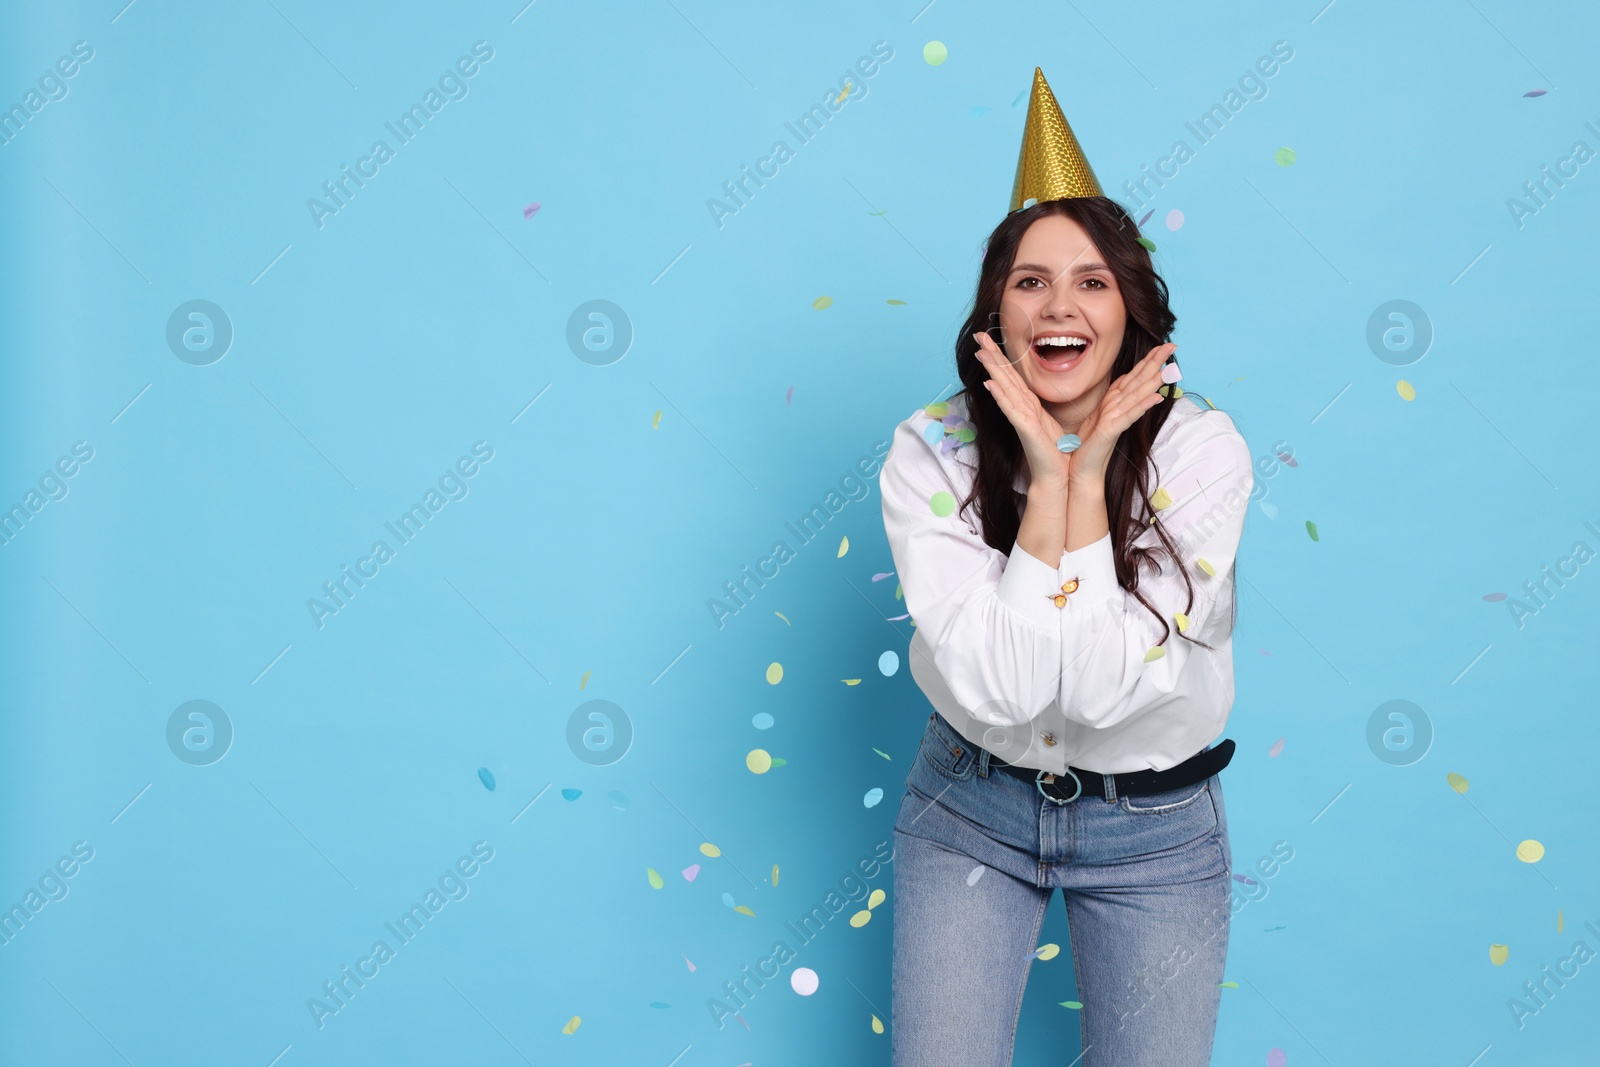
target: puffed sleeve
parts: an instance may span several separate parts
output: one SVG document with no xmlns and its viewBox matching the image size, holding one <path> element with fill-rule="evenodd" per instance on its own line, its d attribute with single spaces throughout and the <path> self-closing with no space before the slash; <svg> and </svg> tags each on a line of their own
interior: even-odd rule
<svg viewBox="0 0 1600 1067">
<path fill-rule="evenodd" d="M 885 529 L 909 613 L 933 651 L 933 664 L 963 708 L 1029 720 L 1058 698 L 1060 687 L 1061 610 L 1048 598 L 1061 590 L 1057 568 L 1014 545 L 1007 555 L 990 548 L 957 511 L 962 496 L 934 450 L 919 433 L 931 419 L 915 414 L 897 427 L 880 476 Z"/>
<path fill-rule="evenodd" d="M 1079 578 L 1079 587 L 1069 598 L 1062 617 L 1060 709 L 1069 721 L 1104 729 L 1124 722 L 1172 694 L 1184 672 L 1211 669 L 1198 658 L 1214 654 L 1181 637 L 1176 615 L 1184 610 L 1188 594 L 1177 566 L 1186 567 L 1195 589 L 1185 634 L 1214 646 L 1228 634 L 1232 572 L 1253 485 L 1251 462 L 1246 443 L 1224 411 L 1208 409 L 1174 430 L 1157 462 L 1158 487 L 1151 492 L 1159 503 L 1163 490 L 1172 503 L 1156 512 L 1179 551 L 1176 565 L 1159 550 L 1160 573 L 1144 565 L 1138 589 L 1164 617 L 1171 631 L 1163 646 L 1160 621 L 1116 581 L 1110 535 L 1063 555 L 1061 574 L 1066 579 Z M 1146 527 L 1136 544 L 1160 546 L 1154 530 Z"/>
</svg>

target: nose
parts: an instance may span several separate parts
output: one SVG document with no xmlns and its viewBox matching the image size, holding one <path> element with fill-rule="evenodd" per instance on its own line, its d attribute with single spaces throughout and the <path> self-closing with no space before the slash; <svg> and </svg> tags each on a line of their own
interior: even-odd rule
<svg viewBox="0 0 1600 1067">
<path fill-rule="evenodd" d="M 1063 278 L 1051 287 L 1043 309 L 1045 317 L 1055 319 L 1064 319 L 1072 317 L 1076 314 L 1076 299 L 1071 287 L 1071 279 Z"/>
</svg>

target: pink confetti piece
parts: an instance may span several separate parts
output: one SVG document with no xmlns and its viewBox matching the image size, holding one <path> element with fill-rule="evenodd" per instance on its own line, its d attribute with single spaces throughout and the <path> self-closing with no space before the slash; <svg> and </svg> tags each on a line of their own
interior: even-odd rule
<svg viewBox="0 0 1600 1067">
<path fill-rule="evenodd" d="M 1172 384 L 1181 380 L 1182 376 L 1180 368 L 1176 363 L 1167 363 L 1162 366 L 1160 376 L 1162 382 L 1168 384 Z"/>
<path fill-rule="evenodd" d="M 793 387 L 792 386 L 787 389 L 786 395 L 786 405 L 790 404 L 792 400 Z"/>
<path fill-rule="evenodd" d="M 1546 95 L 1547 90 L 1537 89 L 1526 92 L 1522 95 L 1526 98 L 1534 98 Z"/>
<path fill-rule="evenodd" d="M 701 868 L 699 864 L 694 864 L 684 869 L 681 873 L 687 881 L 692 882 L 695 880 Z"/>
<path fill-rule="evenodd" d="M 531 219 L 539 210 L 541 206 L 539 202 L 532 202 L 525 206 L 523 210 L 524 219 Z"/>
<path fill-rule="evenodd" d="M 872 576 L 872 581 L 877 582 L 892 576 L 894 572 L 880 572 Z"/>
<path fill-rule="evenodd" d="M 748 1033 L 750 1029 L 747 1022 L 743 1019 L 741 1015 L 735 1014 L 734 1018 L 746 1027 Z M 744 1067 L 751 1067 L 748 1064 Z"/>
<path fill-rule="evenodd" d="M 1263 648 L 1258 648 L 1258 652 L 1263 655 L 1268 656 L 1272 656 L 1274 655 Z"/>
<path fill-rule="evenodd" d="M 1286 1067 L 1287 1061 L 1287 1057 L 1285 1052 L 1282 1048 L 1274 1047 L 1268 1051 L 1266 1058 L 1267 1067 Z"/>
<path fill-rule="evenodd" d="M 1500 592 L 1485 594 L 1482 599 L 1488 602 L 1495 603 L 1502 602 L 1507 598 L 1507 594 Z"/>
<path fill-rule="evenodd" d="M 1279 756 L 1283 749 L 1285 742 L 1285 738 L 1279 738 L 1272 746 L 1268 752 L 1269 758 L 1275 758 Z"/>
<path fill-rule="evenodd" d="M 697 967 L 690 961 L 686 955 L 683 955 L 683 959 L 684 958 L 689 970 L 693 972 L 697 970 Z"/>
</svg>

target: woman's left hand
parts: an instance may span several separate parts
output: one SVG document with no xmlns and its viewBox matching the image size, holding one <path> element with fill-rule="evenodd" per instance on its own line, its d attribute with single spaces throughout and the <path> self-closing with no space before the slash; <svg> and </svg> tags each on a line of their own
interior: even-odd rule
<svg viewBox="0 0 1600 1067">
<path fill-rule="evenodd" d="M 1146 412 L 1165 399 L 1157 390 L 1162 385 L 1161 370 L 1166 358 L 1176 350 L 1177 344 L 1168 343 L 1156 346 L 1128 372 L 1110 385 L 1097 408 L 1079 428 L 1080 446 L 1069 456 L 1069 483 L 1083 483 L 1090 478 L 1103 482 L 1112 452 L 1121 433 Z"/>
</svg>

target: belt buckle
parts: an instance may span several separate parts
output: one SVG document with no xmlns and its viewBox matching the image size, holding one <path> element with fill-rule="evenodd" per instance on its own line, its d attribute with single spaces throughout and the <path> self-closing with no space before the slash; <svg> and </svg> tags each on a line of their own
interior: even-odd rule
<svg viewBox="0 0 1600 1067">
<path fill-rule="evenodd" d="M 1044 791 L 1045 784 L 1056 784 L 1057 776 L 1041 769 L 1036 776 L 1035 782 L 1038 792 L 1047 799 L 1057 804 L 1063 804 L 1070 803 L 1082 794 L 1082 782 L 1072 770 L 1068 767 L 1065 772 L 1075 781 L 1076 789 L 1073 795 L 1064 799 L 1055 798 Z"/>
</svg>

